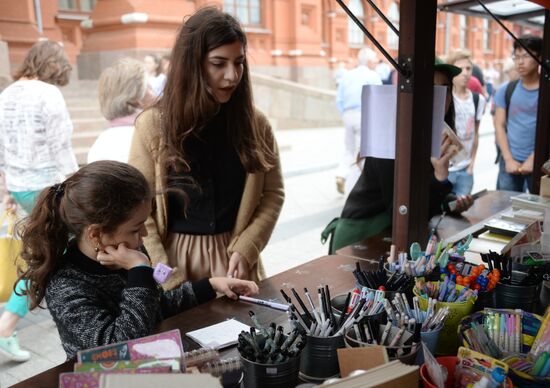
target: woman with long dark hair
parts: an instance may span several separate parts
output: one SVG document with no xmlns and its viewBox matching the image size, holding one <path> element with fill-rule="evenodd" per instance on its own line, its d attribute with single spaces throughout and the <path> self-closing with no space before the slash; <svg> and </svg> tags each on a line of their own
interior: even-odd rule
<svg viewBox="0 0 550 388">
<path fill-rule="evenodd" d="M 167 288 L 173 287 L 184 280 L 193 280 L 206 276 L 226 276 L 257 280 L 265 276 L 259 255 L 267 243 L 277 220 L 284 200 L 283 184 L 276 141 L 267 118 L 254 107 L 246 52 L 247 42 L 245 34 L 235 18 L 214 8 L 203 8 L 185 21 L 176 40 L 170 59 L 171 65 L 163 95 L 154 108 L 147 110 L 138 117 L 129 162 L 142 171 L 156 192 L 155 207 L 147 223 L 149 235 L 145 240 L 145 245 L 152 258 L 177 268 Z M 183 189 L 187 194 L 186 198 L 169 192 L 171 188 Z"/>
</svg>

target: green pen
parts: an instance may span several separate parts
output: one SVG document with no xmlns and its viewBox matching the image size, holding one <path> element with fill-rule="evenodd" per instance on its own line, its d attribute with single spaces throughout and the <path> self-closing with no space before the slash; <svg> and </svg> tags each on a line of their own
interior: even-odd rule
<svg viewBox="0 0 550 388">
<path fill-rule="evenodd" d="M 549 353 L 545 351 L 541 353 L 541 354 L 537 359 L 537 360 L 534 365 L 531 372 L 531 375 L 535 376 L 539 376 L 547 361 L 549 357 Z"/>
</svg>

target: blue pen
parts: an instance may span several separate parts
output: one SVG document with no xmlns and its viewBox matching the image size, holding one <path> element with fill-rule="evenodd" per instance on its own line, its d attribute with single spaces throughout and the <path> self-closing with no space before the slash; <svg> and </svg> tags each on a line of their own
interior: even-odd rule
<svg viewBox="0 0 550 388">
<path fill-rule="evenodd" d="M 456 300 L 456 302 L 460 302 L 466 300 L 468 296 L 469 292 L 468 293 L 469 289 L 470 288 L 464 287 L 460 292 Z"/>
<path fill-rule="evenodd" d="M 456 283 L 452 282 L 454 281 L 449 281 L 448 285 L 447 286 L 447 291 L 446 296 L 447 294 L 446 301 L 449 302 L 453 302 L 455 298 Z"/>
<path fill-rule="evenodd" d="M 440 291 L 438 297 L 438 301 L 444 301 L 445 299 L 445 295 L 449 281 L 449 277 L 447 276 L 445 276 L 444 282 L 442 287 L 440 287 Z"/>
</svg>

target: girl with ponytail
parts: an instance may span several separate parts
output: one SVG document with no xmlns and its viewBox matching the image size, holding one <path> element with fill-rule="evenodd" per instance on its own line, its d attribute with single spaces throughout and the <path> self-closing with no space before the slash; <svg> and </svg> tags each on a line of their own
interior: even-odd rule
<svg viewBox="0 0 550 388">
<path fill-rule="evenodd" d="M 20 228 L 23 245 L 22 257 L 28 266 L 20 278 L 25 282 L 32 309 L 39 307 L 44 299 L 57 326 L 64 349 L 70 359 L 79 350 L 150 335 L 160 320 L 214 298 L 218 292 L 236 299 L 236 293 L 250 295 L 259 292 L 256 284 L 250 281 L 227 278 L 205 278 L 193 283 L 187 282 L 168 292 L 163 292 L 154 280 L 149 258 L 142 247 L 143 238 L 148 234 L 144 224 L 151 211 L 152 193 L 143 175 L 135 168 L 123 163 L 112 161 L 99 161 L 87 165 L 62 183 L 46 188 L 40 195 L 33 211 Z"/>
</svg>

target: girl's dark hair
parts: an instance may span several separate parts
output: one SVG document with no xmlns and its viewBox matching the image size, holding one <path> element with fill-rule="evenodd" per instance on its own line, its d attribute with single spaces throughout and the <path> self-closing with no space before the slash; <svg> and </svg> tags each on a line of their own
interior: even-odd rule
<svg viewBox="0 0 550 388">
<path fill-rule="evenodd" d="M 171 54 L 170 67 L 164 92 L 156 106 L 160 110 L 162 130 L 160 134 L 163 146 L 161 162 L 165 171 L 189 171 L 189 166 L 185 160 L 186 156 L 185 144 L 188 137 L 196 133 L 219 111 L 219 104 L 209 90 L 205 73 L 205 61 L 209 52 L 223 45 L 240 42 L 246 54 L 247 39 L 238 21 L 232 16 L 211 6 L 200 10 L 186 20 L 180 30 Z M 274 151 L 268 144 L 257 127 L 250 80 L 248 63 L 245 55 L 242 78 L 232 96 L 226 105 L 228 131 L 241 161 L 248 172 L 267 171 L 275 165 Z"/>
<path fill-rule="evenodd" d="M 43 190 L 30 216 L 23 221 L 19 228 L 23 246 L 21 256 L 27 267 L 20 276 L 27 284 L 26 294 L 30 297 L 30 307 L 34 308 L 40 305 L 49 279 L 58 264 L 72 237 L 79 239 L 87 226 L 97 223 L 103 232 L 113 233 L 119 225 L 128 220 L 137 206 L 151 199 L 151 190 L 145 178 L 139 170 L 127 164 L 114 161 L 98 161 L 87 165 L 63 182 Z"/>
<path fill-rule="evenodd" d="M 17 80 L 23 77 L 30 78 L 36 78 L 41 81 L 59 86 L 63 86 L 67 84 L 69 80 L 69 76 L 72 69 L 64 52 L 63 47 L 58 43 L 53 41 L 46 40 L 37 42 L 33 45 L 27 54 L 20 68 L 13 77 Z"/>
</svg>

